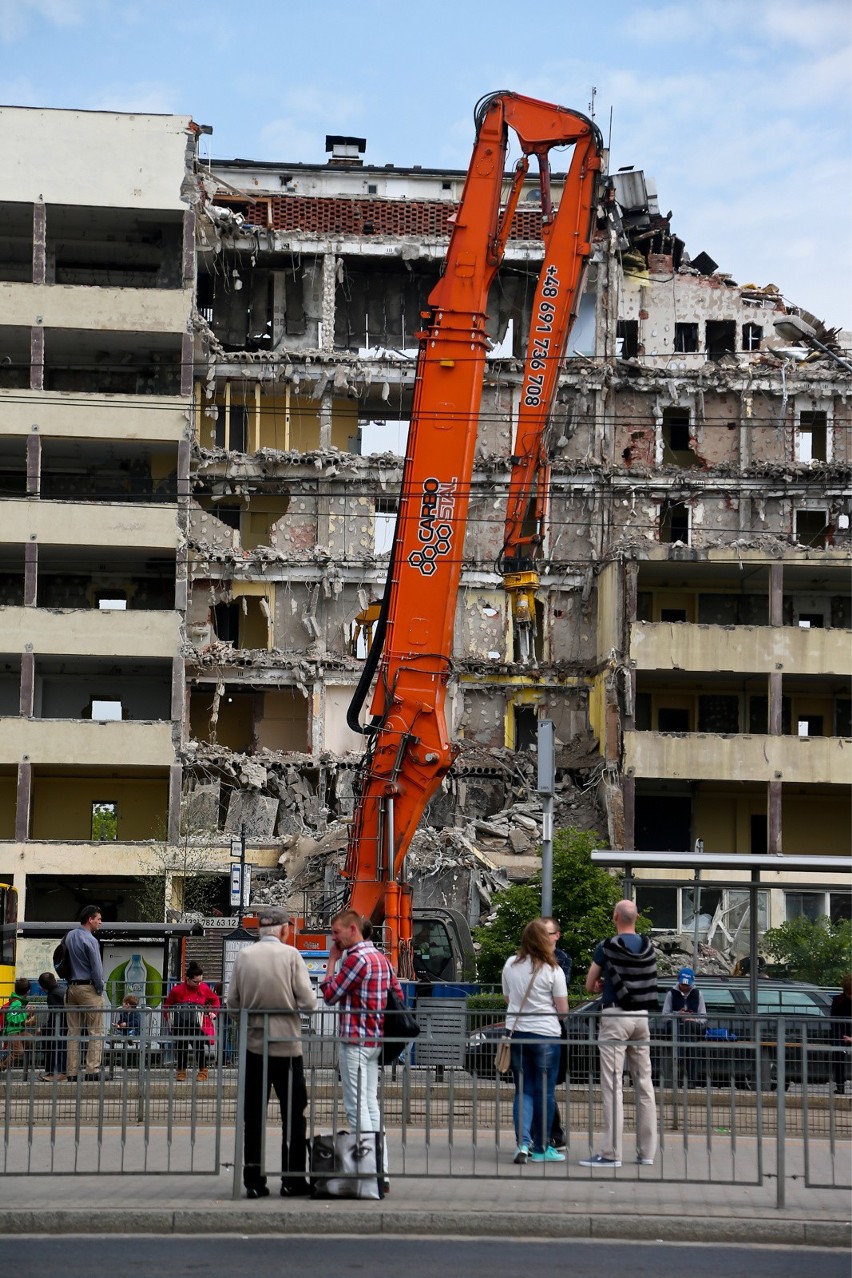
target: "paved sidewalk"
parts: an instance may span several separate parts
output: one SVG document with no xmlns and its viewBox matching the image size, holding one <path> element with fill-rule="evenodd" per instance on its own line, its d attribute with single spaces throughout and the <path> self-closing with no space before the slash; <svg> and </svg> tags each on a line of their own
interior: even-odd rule
<svg viewBox="0 0 852 1278">
<path fill-rule="evenodd" d="M 421 1146 L 403 1156 L 392 1135 L 392 1193 L 382 1202 L 280 1199 L 275 1178 L 270 1177 L 271 1198 L 251 1202 L 232 1199 L 233 1173 L 229 1167 L 216 1174 L 74 1174 L 8 1175 L 0 1178 L 0 1233 L 376 1233 L 473 1236 L 581 1237 L 777 1243 L 848 1247 L 850 1242 L 850 1196 L 848 1190 L 807 1188 L 789 1159 L 785 1209 L 776 1208 L 776 1184 L 767 1165 L 763 1185 L 756 1184 L 756 1143 L 740 1142 L 732 1182 L 711 1158 L 683 1163 L 684 1150 L 673 1141 L 651 1169 L 626 1164 L 618 1171 L 586 1171 L 575 1164 L 584 1151 L 575 1145 L 569 1164 L 512 1166 L 512 1151 L 484 1146 L 472 1176 L 471 1149 L 449 1153 L 445 1144 L 428 1153 Z M 210 1147 L 194 1164 L 203 1167 Z M 222 1157 L 229 1158 L 230 1146 L 226 1140 Z"/>
</svg>

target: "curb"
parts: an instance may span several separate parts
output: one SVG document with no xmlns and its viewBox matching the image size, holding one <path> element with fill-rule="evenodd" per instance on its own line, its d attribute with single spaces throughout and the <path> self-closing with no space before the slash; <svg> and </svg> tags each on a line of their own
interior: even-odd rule
<svg viewBox="0 0 852 1278">
<path fill-rule="evenodd" d="M 837 1248 L 848 1248 L 852 1239 L 852 1224 L 848 1221 L 791 1219 L 783 1215 L 744 1219 L 692 1218 L 673 1215 L 618 1215 L 473 1211 L 437 1212 L 364 1208 L 353 1203 L 351 1209 L 325 1204 L 314 1210 L 244 1210 L 190 1209 L 179 1212 L 165 1209 L 102 1209 L 97 1211 L 68 1209 L 0 1209 L 0 1235 L 174 1234 L 241 1235 L 296 1234 L 441 1236 L 446 1237 L 577 1238 L 756 1244 Z"/>
</svg>

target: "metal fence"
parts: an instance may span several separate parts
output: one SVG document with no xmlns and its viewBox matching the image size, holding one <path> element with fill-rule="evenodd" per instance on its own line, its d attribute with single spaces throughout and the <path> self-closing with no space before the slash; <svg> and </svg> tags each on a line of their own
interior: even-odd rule
<svg viewBox="0 0 852 1278">
<path fill-rule="evenodd" d="M 145 1009 L 138 1036 L 114 1035 L 105 1014 L 100 1073 L 67 1081 L 56 1065 L 69 1040 L 49 1032 L 0 1043 L 1 1175 L 82 1173 L 215 1174 L 233 1161 L 235 1196 L 241 1193 L 247 1014 L 220 1017 L 215 1040 L 165 1035 L 158 1019 Z M 776 1204 L 784 1206 L 786 1185 L 793 1176 L 809 1187 L 849 1189 L 852 1142 L 851 1052 L 827 1038 L 827 1024 L 764 1016 L 750 1022 L 746 1034 L 737 1038 L 707 1035 L 722 1026 L 710 1019 L 697 1035 L 675 1038 L 660 1018 L 650 1018 L 649 1047 L 653 1071 L 658 1149 L 653 1167 L 635 1164 L 636 1097 L 628 1077 L 624 1079 L 624 1151 L 622 1169 L 611 1174 L 652 1180 L 758 1186 L 774 1179 Z M 567 1074 L 554 1093 L 565 1135 L 565 1161 L 521 1166 L 515 1163 L 514 1083 L 494 1070 L 494 1051 L 502 1030 L 489 1015 L 467 1013 L 462 1000 L 449 1017 L 434 1006 L 421 1016 L 422 1033 L 397 1064 L 380 1071 L 378 1097 L 392 1176 L 478 1178 L 541 1175 L 571 1179 L 599 1174 L 579 1166 L 579 1160 L 605 1144 L 597 1046 L 598 1015 L 572 1025 L 563 1049 Z M 308 1138 L 349 1128 L 338 1073 L 338 1044 L 335 1013 L 325 1011 L 302 1021 Z M 268 1175 L 281 1176 L 281 1118 L 274 1094 L 269 1105 L 261 1160 Z M 84 1061 L 87 1036 L 79 1044 Z"/>
</svg>

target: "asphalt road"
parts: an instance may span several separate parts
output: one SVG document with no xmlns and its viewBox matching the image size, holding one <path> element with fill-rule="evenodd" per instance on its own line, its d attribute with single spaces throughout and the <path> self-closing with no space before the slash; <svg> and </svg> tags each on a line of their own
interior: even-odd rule
<svg viewBox="0 0 852 1278">
<path fill-rule="evenodd" d="M 234 1278 L 235 1274 L 287 1272 L 288 1278 L 315 1278 L 322 1273 L 344 1278 L 349 1275 L 401 1274 L 408 1278 L 432 1278 L 436 1274 L 474 1278 L 514 1278 L 526 1272 L 553 1273 L 570 1272 L 571 1278 L 600 1278 L 624 1272 L 634 1278 L 717 1278 L 720 1273 L 729 1278 L 849 1278 L 849 1258 L 842 1250 L 645 1242 L 628 1243 L 578 1240 L 548 1241 L 481 1239 L 448 1239 L 359 1236 L 327 1238 L 298 1236 L 204 1237 L 139 1235 L 102 1237 L 6 1236 L 0 1245 L 5 1272 L 33 1278 L 80 1278 L 131 1271 L 142 1278 L 196 1278 Z"/>
</svg>

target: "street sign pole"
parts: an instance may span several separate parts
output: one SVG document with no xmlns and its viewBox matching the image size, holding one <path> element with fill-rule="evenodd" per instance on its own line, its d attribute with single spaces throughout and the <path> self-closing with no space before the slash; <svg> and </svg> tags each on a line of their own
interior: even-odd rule
<svg viewBox="0 0 852 1278">
<path fill-rule="evenodd" d="M 555 742 L 553 721 L 539 718 L 537 735 L 538 757 L 538 791 L 542 798 L 542 848 L 541 913 L 543 917 L 551 917 L 553 906 L 553 815 L 555 784 Z"/>
</svg>

